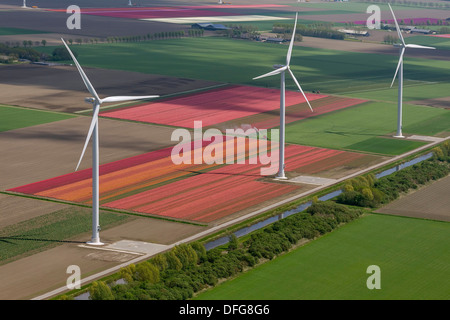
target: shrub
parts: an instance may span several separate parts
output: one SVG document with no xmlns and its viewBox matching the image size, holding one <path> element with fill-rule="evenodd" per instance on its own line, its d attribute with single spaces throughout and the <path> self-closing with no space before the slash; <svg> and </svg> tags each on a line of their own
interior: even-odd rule
<svg viewBox="0 0 450 320">
<path fill-rule="evenodd" d="M 138 281 L 150 282 L 151 283 L 156 283 L 159 281 L 160 275 L 159 270 L 156 266 L 149 262 L 142 262 L 137 265 L 136 268 L 134 275 L 134 279 Z"/>
<path fill-rule="evenodd" d="M 96 281 L 91 284 L 89 291 L 90 293 L 90 299 L 93 300 L 114 300 L 114 297 L 111 290 L 109 286 L 102 281 Z"/>
</svg>

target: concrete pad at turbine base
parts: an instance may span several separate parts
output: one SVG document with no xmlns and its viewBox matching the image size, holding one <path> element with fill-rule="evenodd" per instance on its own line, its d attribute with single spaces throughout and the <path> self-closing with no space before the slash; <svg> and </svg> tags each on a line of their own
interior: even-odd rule
<svg viewBox="0 0 450 320">
<path fill-rule="evenodd" d="M 291 182 L 301 183 L 305 184 L 322 185 L 327 185 L 336 182 L 336 179 L 331 179 L 318 177 L 308 176 L 299 176 L 288 180 Z"/>
<path fill-rule="evenodd" d="M 442 138 L 430 136 L 410 135 L 407 139 L 413 140 L 417 140 L 431 142 L 437 142 L 445 140 Z"/>
<path fill-rule="evenodd" d="M 106 249 L 115 250 L 119 250 L 133 252 L 145 254 L 157 254 L 166 250 L 172 246 L 139 241 L 126 240 L 122 240 L 111 244 L 104 247 Z"/>
</svg>

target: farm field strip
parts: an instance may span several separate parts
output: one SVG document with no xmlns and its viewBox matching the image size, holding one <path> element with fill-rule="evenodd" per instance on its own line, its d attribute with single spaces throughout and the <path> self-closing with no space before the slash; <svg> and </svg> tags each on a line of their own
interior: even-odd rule
<svg viewBox="0 0 450 320">
<path fill-rule="evenodd" d="M 138 121 L 190 128 L 194 128 L 194 121 L 203 121 L 202 126 L 209 126 L 223 122 L 267 111 L 274 110 L 279 108 L 279 90 L 256 87 L 240 86 L 232 86 L 225 88 L 221 88 L 187 96 L 179 97 L 147 104 L 109 111 L 101 112 L 100 115 L 106 117 Z M 292 91 L 286 91 L 286 105 L 288 106 L 300 103 L 305 102 L 304 98 L 300 93 Z M 309 101 L 326 97 L 326 95 L 314 94 L 306 94 Z"/>
<path fill-rule="evenodd" d="M 303 187 L 298 185 L 281 184 L 259 181 L 261 168 L 270 165 L 250 160 L 258 155 L 258 144 L 246 139 L 245 151 L 235 154 L 235 164 L 205 164 L 194 157 L 202 156 L 192 147 L 191 156 L 193 164 L 184 164 L 176 165 L 172 162 L 171 155 L 172 148 L 167 148 L 100 166 L 100 197 L 102 206 L 144 213 L 203 222 L 211 222 L 258 204 L 290 193 Z M 37 196 L 87 204 L 91 204 L 91 169 L 81 171 L 7 190 L 13 192 L 31 194 Z M 314 163 L 324 163 L 326 169 L 344 166 L 356 159 L 364 156 L 343 151 L 303 146 L 289 145 L 286 150 L 286 162 L 288 171 L 308 173 L 321 171 Z M 223 157 L 234 151 L 235 145 L 223 144 Z M 203 143 L 202 150 L 213 147 L 214 143 Z M 236 160 L 249 159 L 242 164 Z M 275 143 L 272 152 L 278 152 Z M 277 168 L 277 163 L 271 163 L 272 167 Z"/>
<path fill-rule="evenodd" d="M 150 18 L 142 19 L 140 20 L 161 22 L 170 23 L 187 24 L 200 23 L 215 22 L 228 23 L 233 22 L 264 21 L 273 21 L 290 20 L 290 18 L 281 17 L 277 16 L 249 15 L 230 15 L 229 14 L 225 15 L 203 16 L 197 17 L 188 17 L 166 18 Z"/>
<path fill-rule="evenodd" d="M 16 129 L 57 121 L 68 119 L 76 117 L 77 116 L 47 111 L 36 110 L 18 107 L 2 105 L 0 103 L 0 117 L 2 120 L 0 123 L 0 132 Z"/>
<path fill-rule="evenodd" d="M 312 118 L 296 123 L 290 123 L 286 128 L 286 142 L 303 145 L 311 145 L 326 148 L 350 150 L 389 155 L 395 155 L 412 150 L 423 144 L 422 142 L 407 140 L 392 139 L 391 136 L 395 133 L 397 116 L 397 107 L 396 103 L 374 102 L 367 102 L 355 108 L 348 108 L 332 113 L 325 114 L 316 118 Z M 407 135 L 427 135 L 432 136 L 449 130 L 448 118 L 450 114 L 449 110 L 404 104 L 403 132 Z"/>
<path fill-rule="evenodd" d="M 172 180 L 182 178 L 201 171 L 210 169 L 221 164 L 205 164 L 200 157 L 208 146 L 212 147 L 216 142 L 202 141 L 201 152 L 195 150 L 196 142 L 178 147 L 190 150 L 190 164 L 174 164 L 171 157 L 172 147 L 166 148 L 141 155 L 105 164 L 100 166 L 101 201 L 106 201 L 118 196 L 134 192 L 157 185 L 167 183 Z M 91 193 L 92 175 L 91 168 L 15 188 L 10 189 L 7 191 L 23 193 L 69 201 L 85 203 L 91 203 Z M 252 158 L 257 154 L 258 145 L 246 138 L 245 143 L 245 150 L 237 149 L 238 153 L 234 153 L 235 144 L 223 144 L 223 157 L 234 154 L 234 161 L 242 160 L 247 157 Z"/>
<path fill-rule="evenodd" d="M 204 222 L 210 222 L 248 208 L 259 203 L 299 190 L 302 186 L 295 186 L 287 184 L 278 184 L 259 181 L 261 164 L 249 165 L 231 164 L 163 186 L 131 196 L 104 204 L 103 206 L 151 214 Z M 307 166 L 317 161 L 328 159 L 332 164 L 334 157 L 341 155 L 341 151 L 301 146 L 288 146 L 286 150 L 286 165 L 289 170 L 301 171 L 303 166 Z M 354 160 L 350 154 L 347 162 Z"/>
<path fill-rule="evenodd" d="M 311 103 L 312 107 L 314 111 L 312 113 L 306 103 L 307 102 L 286 107 L 285 123 L 290 123 L 312 117 L 354 106 L 368 101 L 367 100 L 329 96 L 324 98 L 318 99 Z M 279 116 L 273 114 L 265 113 L 260 116 L 256 115 L 254 120 L 250 117 L 246 119 L 251 125 L 259 129 L 267 129 L 279 126 Z"/>
</svg>

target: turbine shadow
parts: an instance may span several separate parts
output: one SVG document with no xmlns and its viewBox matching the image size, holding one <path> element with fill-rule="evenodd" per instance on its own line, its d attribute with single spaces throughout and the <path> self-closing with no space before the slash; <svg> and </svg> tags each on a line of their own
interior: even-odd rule
<svg viewBox="0 0 450 320">
<path fill-rule="evenodd" d="M 66 243 L 84 244 L 86 242 L 80 241 L 65 240 L 51 239 L 34 238 L 30 238 L 19 236 L 11 236 L 7 237 L 0 237 L 0 242 L 6 242 L 4 243 L 15 245 L 15 243 L 13 243 L 9 240 L 13 240 L 32 241 L 53 242 Z"/>
</svg>

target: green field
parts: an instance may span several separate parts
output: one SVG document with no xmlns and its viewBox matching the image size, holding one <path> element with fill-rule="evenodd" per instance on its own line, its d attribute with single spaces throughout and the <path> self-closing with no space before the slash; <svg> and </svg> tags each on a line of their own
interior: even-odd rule
<svg viewBox="0 0 450 320">
<path fill-rule="evenodd" d="M 150 41 L 134 43 L 122 43 L 87 45 L 73 45 L 72 48 L 79 54 L 78 59 L 83 66 L 123 70 L 188 78 L 267 87 L 279 87 L 279 78 L 273 77 L 256 80 L 251 78 L 272 70 L 273 64 L 282 63 L 286 60 L 287 46 L 283 45 L 222 38 L 201 37 Z M 340 94 L 344 92 L 385 89 L 389 87 L 398 61 L 398 56 L 359 53 L 301 47 L 294 49 L 290 67 L 306 91 L 318 90 L 322 92 Z M 450 62 L 407 58 L 405 62 L 405 85 L 432 82 L 448 82 L 447 74 L 450 70 Z M 286 84 L 288 89 L 295 90 L 295 84 L 289 78 Z M 44 47 L 41 51 L 51 53 L 54 47 Z M 424 99 L 431 96 L 424 93 Z"/>
<path fill-rule="evenodd" d="M 397 155 L 421 146 L 422 142 L 389 138 L 396 132 L 397 124 L 397 105 L 393 103 L 369 102 L 353 107 L 286 125 L 286 142 L 291 143 L 318 146 L 327 148 L 346 149 L 392 155 Z M 404 104 L 403 133 L 408 134 L 433 135 L 450 130 L 450 111 L 443 109 Z"/>
<path fill-rule="evenodd" d="M 437 49 L 450 50 L 450 38 L 446 38 L 440 37 L 420 35 L 421 36 L 407 37 L 405 40 L 406 43 L 421 44 L 421 45 L 430 46 L 437 48 Z"/>
<path fill-rule="evenodd" d="M 423 299 L 446 300 L 450 299 L 450 279 L 447 275 L 450 271 L 450 261 L 448 235 L 450 231 L 450 223 L 392 216 L 371 214 L 356 220 L 306 245 L 259 266 L 198 296 L 199 300 L 277 300 L 340 299 L 351 300 L 404 299 L 419 300 Z M 379 265 L 381 289 L 367 289 L 366 282 L 369 276 L 366 272 L 369 265 Z"/>
<path fill-rule="evenodd" d="M 35 125 L 58 121 L 75 117 L 76 116 L 71 115 L 52 112 L 37 110 L 28 109 L 10 106 L 0 105 L 0 132 L 21 128 Z"/>
<path fill-rule="evenodd" d="M 74 237 L 84 233 L 89 233 L 92 229 L 92 208 L 71 207 L 53 212 L 6 227 L 0 228 L 0 264 L 4 263 L 23 255 L 50 248 L 65 242 L 69 242 Z M 103 228 L 115 225 L 122 222 L 126 219 L 130 219 L 129 215 L 123 215 L 102 211 L 100 215 L 100 221 Z"/>
<path fill-rule="evenodd" d="M 428 83 L 408 81 L 409 84 L 404 84 L 403 89 L 403 102 L 414 101 L 425 99 L 440 98 L 450 96 L 450 83 Z M 398 82 L 396 81 L 390 89 L 392 78 L 385 83 L 385 89 L 354 92 L 343 92 L 342 95 L 358 98 L 395 102 L 398 102 Z"/>
</svg>

